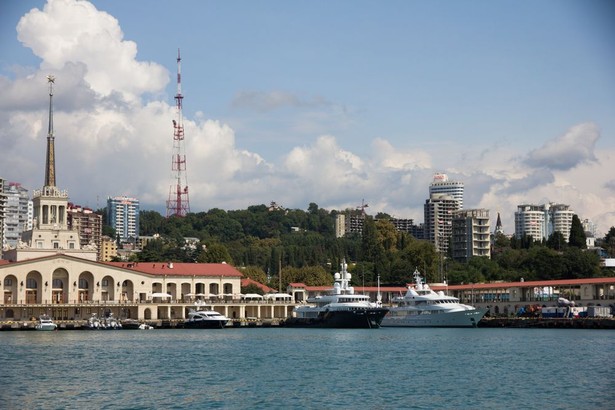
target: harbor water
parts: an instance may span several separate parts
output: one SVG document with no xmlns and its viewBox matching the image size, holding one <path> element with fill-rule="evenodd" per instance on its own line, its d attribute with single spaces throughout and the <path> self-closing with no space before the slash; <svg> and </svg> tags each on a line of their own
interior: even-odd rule
<svg viewBox="0 0 615 410">
<path fill-rule="evenodd" d="M 272 327 L 211 330 L 0 332 L 0 409 L 194 409 L 217 408 L 242 409 L 299 408 L 318 409 L 522 409 L 611 409 L 615 398 L 615 372 L 613 362 L 615 335 L 610 330 L 544 329 L 433 329 L 384 328 L 374 330 L 294 329 Z"/>
</svg>

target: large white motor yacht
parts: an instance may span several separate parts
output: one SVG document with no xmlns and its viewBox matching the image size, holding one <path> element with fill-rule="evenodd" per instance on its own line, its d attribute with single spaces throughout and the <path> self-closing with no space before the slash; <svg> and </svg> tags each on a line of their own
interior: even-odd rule
<svg viewBox="0 0 615 410">
<path fill-rule="evenodd" d="M 354 288 L 350 286 L 351 275 L 347 270 L 347 265 L 344 259 L 341 265 L 341 271 L 334 275 L 335 283 L 329 294 L 308 298 L 307 304 L 296 307 L 293 311 L 293 317 L 289 318 L 284 322 L 284 326 L 295 327 L 318 327 L 341 328 L 376 328 L 380 327 L 381 322 L 388 309 L 381 306 L 379 302 L 371 302 L 369 296 L 354 293 Z"/>
<path fill-rule="evenodd" d="M 446 295 L 442 291 L 438 292 L 433 291 L 422 279 L 418 270 L 413 273 L 415 284 L 409 286 L 405 295 L 393 299 L 395 306 L 391 308 L 381 323 L 383 327 L 476 327 L 478 323 L 486 313 L 486 309 L 478 309 L 472 306 L 461 304 L 458 298 Z"/>
</svg>

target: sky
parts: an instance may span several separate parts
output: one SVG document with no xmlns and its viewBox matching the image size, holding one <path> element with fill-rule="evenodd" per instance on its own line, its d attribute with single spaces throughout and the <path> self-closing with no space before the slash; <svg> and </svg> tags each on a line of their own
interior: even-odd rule
<svg viewBox="0 0 615 410">
<path fill-rule="evenodd" d="M 68 191 L 71 202 L 96 209 L 104 207 L 108 196 L 138 197 L 142 209 L 164 213 L 172 184 L 173 120 L 178 117 L 175 103 L 178 48 L 180 52 L 187 179 L 191 212 L 203 212 L 213 208 L 232 210 L 274 201 L 287 208 L 307 210 L 310 202 L 328 210 L 354 208 L 365 201 L 369 215 L 381 212 L 423 223 L 423 208 L 434 173 L 441 172 L 465 184 L 464 208 L 489 208 L 493 226 L 499 211 L 506 233 L 514 233 L 514 213 L 520 204 L 562 203 L 597 225 L 599 237 L 615 224 L 615 7 L 610 1 L 533 0 L 333 1 L 210 1 L 114 0 L 98 1 L 52 0 L 7 0 L 0 2 L 0 177 L 33 190 L 43 186 L 49 100 L 46 75 L 55 75 L 54 116 L 57 186 Z"/>
</svg>

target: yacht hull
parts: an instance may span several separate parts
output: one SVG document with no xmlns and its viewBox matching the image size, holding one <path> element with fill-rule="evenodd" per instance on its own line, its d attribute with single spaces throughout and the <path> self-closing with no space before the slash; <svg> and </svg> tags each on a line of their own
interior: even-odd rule
<svg viewBox="0 0 615 410">
<path fill-rule="evenodd" d="M 201 320 L 197 321 L 186 321 L 184 324 L 184 328 L 189 329 L 221 329 L 226 327 L 228 320 Z"/>
<path fill-rule="evenodd" d="M 57 325 L 53 324 L 46 324 L 40 325 L 40 324 L 36 326 L 35 329 L 41 331 L 54 331 L 57 329 Z"/>
<path fill-rule="evenodd" d="M 329 311 L 321 313 L 318 317 L 314 318 L 293 317 L 288 319 L 284 322 L 284 326 L 289 327 L 303 327 L 326 328 L 379 328 L 383 319 L 388 311 L 386 308 L 371 308 L 373 309 Z"/>
<path fill-rule="evenodd" d="M 426 311 L 408 311 L 402 308 L 393 308 L 390 312 L 383 320 L 381 326 L 384 327 L 477 327 L 478 323 L 486 313 L 486 309 L 477 309 L 451 312 L 433 313 Z"/>
</svg>

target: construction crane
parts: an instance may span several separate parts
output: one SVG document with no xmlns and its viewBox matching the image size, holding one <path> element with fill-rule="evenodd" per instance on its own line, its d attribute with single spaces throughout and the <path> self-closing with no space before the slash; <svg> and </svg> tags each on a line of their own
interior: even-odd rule
<svg viewBox="0 0 615 410">
<path fill-rule="evenodd" d="M 369 206 L 365 201 L 363 198 L 362 201 L 361 205 L 360 205 L 355 208 L 361 211 L 361 215 L 365 216 L 365 208 L 369 207 Z"/>
</svg>

